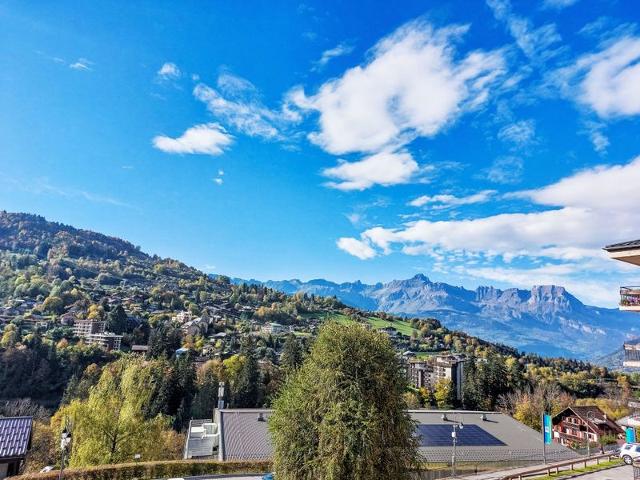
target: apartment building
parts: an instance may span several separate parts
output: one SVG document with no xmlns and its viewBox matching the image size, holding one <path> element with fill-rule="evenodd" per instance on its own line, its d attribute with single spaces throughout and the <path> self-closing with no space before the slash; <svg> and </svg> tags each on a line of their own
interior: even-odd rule
<svg viewBox="0 0 640 480">
<path fill-rule="evenodd" d="M 447 355 L 440 355 L 424 358 L 416 358 L 409 360 L 407 369 L 408 377 L 412 385 L 417 388 L 425 388 L 433 390 L 437 382 L 442 379 L 449 380 L 452 384 L 456 393 L 456 399 L 461 400 L 462 396 L 464 377 L 464 363 L 466 359 L 464 355 L 458 355 L 451 354 Z"/>
</svg>

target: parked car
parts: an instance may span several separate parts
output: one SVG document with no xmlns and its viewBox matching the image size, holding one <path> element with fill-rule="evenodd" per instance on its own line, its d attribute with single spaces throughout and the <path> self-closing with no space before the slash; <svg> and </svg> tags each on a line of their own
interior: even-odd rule
<svg viewBox="0 0 640 480">
<path fill-rule="evenodd" d="M 625 464 L 630 465 L 638 458 L 640 458 L 640 443 L 626 443 L 622 445 L 622 446 L 618 455 L 623 460 Z"/>
</svg>

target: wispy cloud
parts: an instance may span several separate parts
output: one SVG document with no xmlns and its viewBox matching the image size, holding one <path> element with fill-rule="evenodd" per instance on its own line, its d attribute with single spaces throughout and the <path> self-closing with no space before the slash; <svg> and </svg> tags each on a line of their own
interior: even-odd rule
<svg viewBox="0 0 640 480">
<path fill-rule="evenodd" d="M 325 50 L 322 54 L 319 60 L 316 61 L 313 69 L 317 71 L 322 70 L 332 59 L 350 54 L 354 49 L 353 45 L 344 42 L 331 49 Z"/>
<path fill-rule="evenodd" d="M 79 58 L 79 59 L 69 65 L 69 69 L 70 68 L 74 70 L 85 71 L 91 71 L 94 63 L 89 60 L 85 58 Z"/>
<path fill-rule="evenodd" d="M 484 203 L 492 199 L 497 192 L 494 190 L 485 190 L 466 196 L 459 197 L 451 194 L 441 194 L 430 196 L 424 195 L 416 198 L 408 203 L 411 206 L 418 207 L 422 207 L 426 205 L 430 205 L 435 208 L 446 208 L 464 205 L 469 205 L 473 204 Z"/>
<path fill-rule="evenodd" d="M 493 183 L 506 185 L 519 183 L 521 181 L 524 169 L 524 162 L 522 158 L 515 156 L 503 156 L 494 160 L 491 166 L 483 172 L 488 180 Z"/>
<path fill-rule="evenodd" d="M 136 208 L 129 204 L 116 198 L 87 190 L 61 186 L 53 184 L 45 177 L 40 177 L 31 179 L 27 182 L 19 179 L 6 176 L 0 174 L 0 182 L 9 188 L 14 188 L 14 189 L 36 195 L 50 195 L 70 199 L 78 199 L 87 201 L 93 203 L 105 204 L 118 207 L 131 208 Z"/>
<path fill-rule="evenodd" d="M 576 4 L 580 0 L 543 0 L 543 8 L 559 9 L 557 10 L 562 9 Z"/>
<path fill-rule="evenodd" d="M 256 87 L 246 79 L 227 73 L 222 73 L 218 78 L 216 89 L 203 83 L 196 85 L 193 92 L 195 98 L 205 103 L 208 109 L 219 121 L 244 134 L 270 140 L 286 140 L 285 131 L 292 123 L 296 123 L 300 118 L 297 113 L 289 109 L 286 100 L 280 110 L 266 108 Z"/>
<path fill-rule="evenodd" d="M 562 38 L 558 32 L 555 23 L 550 23 L 536 28 L 529 19 L 514 12 L 510 0 L 487 0 L 487 5 L 489 6 L 497 20 L 504 23 L 519 48 L 532 63 L 537 64 L 541 64 L 556 56 L 564 50 L 561 45 Z"/>
<path fill-rule="evenodd" d="M 204 124 L 196 125 L 186 130 L 180 137 L 174 138 L 162 135 L 154 137 L 152 141 L 154 147 L 166 153 L 185 154 L 198 154 L 221 155 L 228 146 L 233 142 L 233 137 L 226 132 L 223 127 L 215 123 Z"/>
<path fill-rule="evenodd" d="M 505 126 L 498 131 L 498 138 L 502 141 L 510 143 L 515 146 L 520 147 L 526 146 L 534 142 L 536 133 L 535 121 L 532 119 L 515 122 Z"/>
</svg>

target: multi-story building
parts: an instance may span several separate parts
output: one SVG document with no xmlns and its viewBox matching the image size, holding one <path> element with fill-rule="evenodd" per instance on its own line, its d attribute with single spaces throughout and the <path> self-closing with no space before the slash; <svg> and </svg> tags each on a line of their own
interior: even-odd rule
<svg viewBox="0 0 640 480">
<path fill-rule="evenodd" d="M 575 406 L 566 408 L 552 419 L 553 429 L 553 437 L 556 442 L 565 445 L 577 445 L 589 443 L 599 443 L 603 436 L 611 436 L 617 439 L 622 437 L 624 433 L 621 427 L 610 419 L 608 419 L 606 414 L 596 406 Z"/>
<path fill-rule="evenodd" d="M 438 381 L 442 379 L 449 380 L 454 388 L 457 400 L 461 400 L 462 396 L 464 377 L 464 363 L 467 359 L 462 355 L 438 355 L 426 358 L 419 359 L 415 358 L 409 360 L 407 369 L 408 377 L 412 385 L 417 388 L 425 388 L 433 390 Z"/>
<path fill-rule="evenodd" d="M 92 334 L 99 334 L 105 332 L 106 323 L 105 321 L 85 320 L 75 320 L 73 326 L 73 331 L 74 335 L 81 338 L 85 338 Z"/>
<path fill-rule="evenodd" d="M 609 253 L 610 258 L 638 266 L 640 266 L 640 240 L 626 242 L 609 245 L 603 248 Z M 620 301 L 619 306 L 620 310 L 640 312 L 640 286 L 620 286 Z M 640 342 L 631 342 L 624 345 L 624 353 L 625 355 L 623 363 L 624 367 L 640 367 Z"/>
<path fill-rule="evenodd" d="M 98 345 L 106 350 L 119 350 L 121 346 L 122 335 L 117 335 L 113 333 L 109 332 L 103 332 L 101 333 L 96 333 L 88 335 L 85 339 L 92 344 Z"/>
<path fill-rule="evenodd" d="M 268 323 L 262 327 L 262 332 L 265 333 L 275 335 L 279 334 L 284 333 L 288 330 L 287 327 L 275 322 L 271 322 L 269 323 Z"/>
</svg>

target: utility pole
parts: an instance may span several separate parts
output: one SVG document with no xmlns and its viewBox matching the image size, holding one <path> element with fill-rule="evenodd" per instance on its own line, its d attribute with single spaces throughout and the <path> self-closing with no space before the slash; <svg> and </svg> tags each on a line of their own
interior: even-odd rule
<svg viewBox="0 0 640 480">
<path fill-rule="evenodd" d="M 68 449 L 71 442 L 71 433 L 65 427 L 62 432 L 60 437 L 61 455 L 61 462 L 59 474 L 58 479 L 61 480 L 63 479 L 63 472 L 65 464 L 65 455 Z"/>
<path fill-rule="evenodd" d="M 462 421 L 456 422 L 452 425 L 453 429 L 451 433 L 453 445 L 452 458 L 452 477 L 456 478 L 456 464 L 457 442 L 457 429 L 462 430 L 464 426 Z"/>
</svg>

